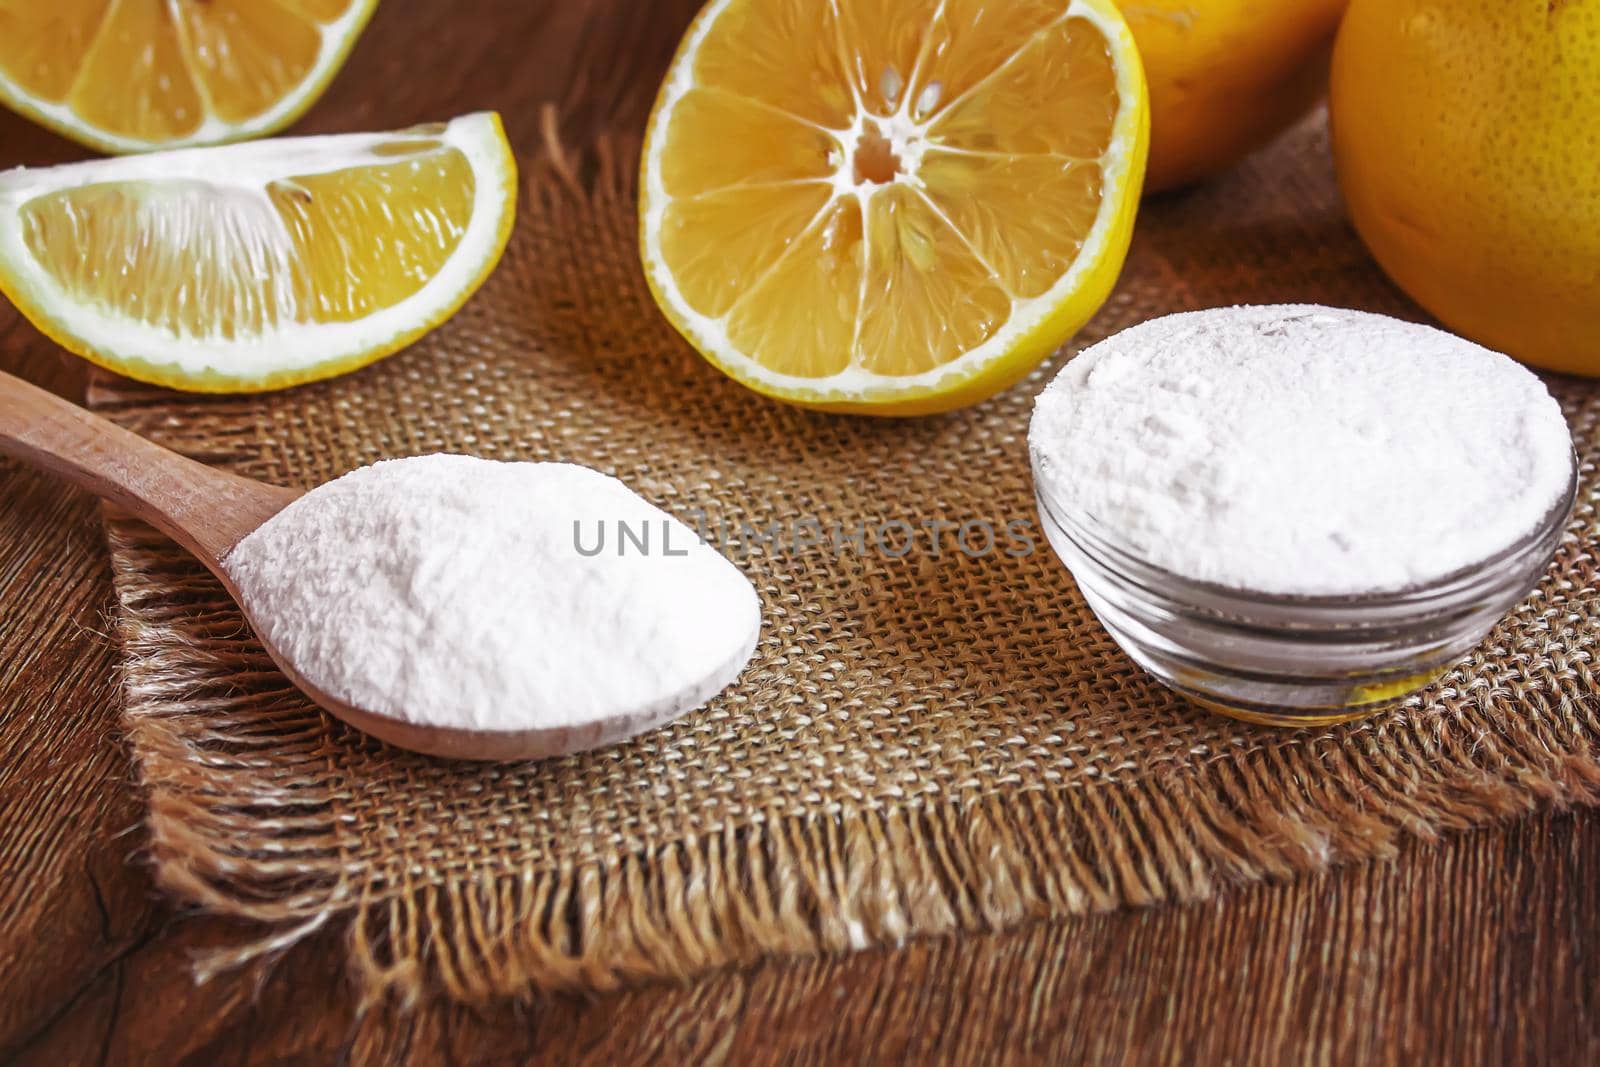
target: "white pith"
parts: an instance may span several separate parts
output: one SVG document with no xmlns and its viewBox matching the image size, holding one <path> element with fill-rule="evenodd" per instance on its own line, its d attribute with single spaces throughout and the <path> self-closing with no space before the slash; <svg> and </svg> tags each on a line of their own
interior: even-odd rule
<svg viewBox="0 0 1600 1067">
<path fill-rule="evenodd" d="M 1003 357 L 1078 289 L 1085 274 L 1103 259 L 1118 209 L 1118 192 L 1128 185 L 1136 127 L 1139 71 L 1129 61 L 1115 63 L 1119 105 L 1110 146 L 1099 161 L 1104 188 L 1096 219 L 1071 267 L 1044 294 L 1014 300 L 1009 320 L 985 342 L 942 365 L 914 375 L 887 377 L 853 363 L 831 376 L 808 377 L 775 372 L 741 350 L 730 340 L 725 321 L 699 312 L 686 299 L 663 255 L 660 235 L 671 198 L 665 188 L 662 158 L 674 110 L 695 84 L 693 71 L 699 48 L 733 0 L 715 0 L 696 21 L 680 49 L 647 134 L 643 180 L 645 198 L 643 236 L 645 265 L 660 296 L 669 304 L 677 323 L 730 373 L 759 387 L 797 399 L 824 402 L 842 399 L 880 401 L 945 391 L 977 376 L 987 364 Z M 865 201 L 880 185 L 855 180 L 853 149 L 870 125 L 885 135 L 901 165 L 893 180 L 920 189 L 917 169 L 929 145 L 926 134 L 952 102 L 940 101 L 933 112 L 920 121 L 912 117 L 913 94 L 904 91 L 898 111 L 887 119 L 868 114 L 859 105 L 848 129 L 830 131 L 842 147 L 836 170 L 827 181 L 831 195 L 815 217 L 824 218 L 840 199 L 853 196 Z M 1011 58 L 1025 50 L 1040 34 L 1072 18 L 1081 18 L 1098 28 L 1120 58 L 1137 54 L 1125 23 L 1080 0 L 1072 0 L 1060 16 L 1028 39 Z"/>
<path fill-rule="evenodd" d="M 237 381 L 278 377 L 382 348 L 442 316 L 482 274 L 486 263 L 496 255 L 514 199 L 514 166 L 494 113 L 461 116 L 444 126 L 405 131 L 297 138 L 115 158 L 41 169 L 21 168 L 0 174 L 0 270 L 50 332 L 121 363 L 138 363 L 178 379 L 210 374 Z M 460 150 L 474 173 L 475 193 L 471 215 L 457 247 L 438 272 L 416 293 L 399 303 L 352 322 L 289 322 L 248 338 L 194 338 L 139 321 L 107 308 L 78 301 L 42 268 L 26 246 L 17 213 L 31 199 L 102 182 L 196 182 L 212 186 L 223 195 L 255 201 L 251 216 L 285 225 L 267 195 L 268 181 L 404 160 L 404 156 L 374 154 L 377 147 L 414 138 Z"/>
<path fill-rule="evenodd" d="M 334 69 L 342 63 L 376 5 L 376 0 L 355 0 L 349 9 L 330 23 L 320 24 L 309 18 L 305 19 L 318 29 L 321 39 L 317 60 L 294 88 L 265 111 L 242 122 L 230 123 L 216 116 L 203 81 L 195 77 L 194 85 L 205 112 L 204 120 L 194 131 L 183 138 L 156 143 L 115 133 L 89 123 L 76 113 L 67 101 L 55 102 L 39 99 L 0 70 L 0 96 L 15 103 L 18 108 L 40 122 L 91 142 L 96 147 L 109 152 L 133 152 L 204 145 L 245 139 L 274 131 L 292 121 L 308 104 L 308 98 L 320 93 Z M 174 21 L 182 34 L 183 21 L 173 13 Z"/>
</svg>

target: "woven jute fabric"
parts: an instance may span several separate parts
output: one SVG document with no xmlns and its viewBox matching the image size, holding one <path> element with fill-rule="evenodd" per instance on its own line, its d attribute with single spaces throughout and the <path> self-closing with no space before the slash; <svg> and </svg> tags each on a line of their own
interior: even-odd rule
<svg viewBox="0 0 1600 1067">
<path fill-rule="evenodd" d="M 396 751 L 328 719 L 285 684 L 213 578 L 159 535 L 124 519 L 109 522 L 126 662 L 126 730 L 148 798 L 148 847 L 161 885 L 213 911 L 260 921 L 258 937 L 206 962 L 225 967 L 332 924 L 347 929 L 352 966 L 369 991 L 472 999 L 681 976 L 764 955 L 818 953 L 1124 906 L 1205 899 L 1232 883 L 1295 876 L 1338 860 L 1391 854 L 1404 834 L 1428 836 L 1543 806 L 1599 799 L 1595 470 L 1600 392 L 1584 382 L 1553 380 L 1582 454 L 1583 492 L 1572 527 L 1544 584 L 1465 662 L 1400 710 L 1344 727 L 1296 731 L 1247 726 L 1195 709 L 1154 683 L 1108 639 L 1037 532 L 1024 436 L 1033 398 L 1059 360 L 997 399 L 952 415 L 897 422 L 806 413 L 757 397 L 705 365 L 656 312 L 637 265 L 631 152 L 601 143 L 584 169 L 561 157 L 528 162 L 517 230 L 498 272 L 457 317 L 410 350 L 355 375 L 271 396 L 189 398 L 100 379 L 92 402 L 123 425 L 200 460 L 272 482 L 310 487 L 374 460 L 446 449 L 505 460 L 569 460 L 606 470 L 669 511 L 734 531 L 724 545 L 761 591 L 765 626 L 756 657 L 737 685 L 704 708 L 635 741 L 577 757 L 509 765 L 455 764 Z M 1418 316 L 1372 265 L 1342 215 L 1320 120 L 1309 121 L 1235 174 L 1198 191 L 1147 204 L 1121 286 L 1075 347 L 1164 312 L 1242 302 L 1316 301 Z M 924 523 L 1020 524 L 1033 550 L 946 530 L 936 554 Z M 823 545 L 738 534 L 818 522 Z"/>
</svg>

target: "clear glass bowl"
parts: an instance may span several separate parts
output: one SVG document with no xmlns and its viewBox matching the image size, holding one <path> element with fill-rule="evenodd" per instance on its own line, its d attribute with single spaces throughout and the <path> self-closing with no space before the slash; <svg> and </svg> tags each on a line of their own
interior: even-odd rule
<svg viewBox="0 0 1600 1067">
<path fill-rule="evenodd" d="M 1190 580 L 1147 563 L 1091 522 L 1068 513 L 1049 493 L 1047 482 L 1035 469 L 1036 497 L 1045 534 L 1102 625 L 1130 657 L 1165 685 L 1210 710 L 1248 721 L 1289 726 L 1317 725 L 1360 718 L 1396 704 L 1441 675 L 1481 642 L 1493 626 L 1530 594 L 1550 564 L 1576 501 L 1576 462 L 1566 496 L 1527 538 L 1486 561 L 1426 585 L 1397 592 L 1350 596 L 1292 596 L 1256 593 Z"/>
</svg>

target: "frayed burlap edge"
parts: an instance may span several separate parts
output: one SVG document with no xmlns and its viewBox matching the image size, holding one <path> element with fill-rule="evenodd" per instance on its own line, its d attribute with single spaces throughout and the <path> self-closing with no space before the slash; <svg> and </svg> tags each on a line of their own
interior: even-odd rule
<svg viewBox="0 0 1600 1067">
<path fill-rule="evenodd" d="M 151 580 L 139 562 L 150 533 L 125 519 L 108 522 L 125 650 L 129 737 L 149 801 L 148 846 L 160 886 L 211 911 L 265 924 L 259 939 L 200 960 L 200 978 L 282 950 L 329 924 L 347 922 L 353 968 L 365 995 L 415 1001 L 434 990 L 468 1003 L 544 989 L 607 989 L 643 979 L 680 978 L 762 957 L 844 951 L 960 930 L 991 930 L 1119 907 L 1206 900 L 1226 884 L 1284 879 L 1343 860 L 1393 856 L 1405 836 L 1425 838 L 1553 805 L 1600 803 L 1598 687 L 1587 662 L 1554 665 L 1563 691 L 1501 693 L 1525 704 L 1524 717 L 1497 715 L 1472 693 L 1444 692 L 1450 729 L 1389 718 L 1345 728 L 1366 735 L 1354 760 L 1349 737 L 1281 735 L 1283 740 L 1161 776 L 1056 789 L 989 793 L 950 802 L 844 812 L 836 816 L 759 818 L 600 863 L 474 871 L 471 878 L 425 878 L 406 871 L 391 883 L 328 875 L 341 843 L 332 797 L 310 804 L 329 768 L 324 725 L 297 708 L 232 716 L 229 696 L 189 710 L 211 716 L 207 730 L 136 709 L 168 701 L 188 680 L 165 666 L 161 651 L 172 639 L 141 620 L 140 602 L 174 594 L 170 582 Z M 258 763 L 266 745 L 279 772 L 299 772 L 298 788 L 255 797 L 246 808 L 205 788 L 211 776 Z M 245 834 L 268 847 L 245 853 L 220 846 Z"/>
</svg>

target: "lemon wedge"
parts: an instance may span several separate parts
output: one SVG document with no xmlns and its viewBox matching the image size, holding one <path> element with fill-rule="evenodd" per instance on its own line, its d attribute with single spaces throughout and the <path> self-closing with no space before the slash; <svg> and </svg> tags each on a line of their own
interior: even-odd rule
<svg viewBox="0 0 1600 1067">
<path fill-rule="evenodd" d="M 0 173 L 0 289 L 30 321 L 69 350 L 131 378 L 190 391 L 255 391 L 289 386 L 352 370 L 393 352 L 448 318 L 476 290 L 499 259 L 512 227 L 516 196 L 515 165 L 497 115 L 479 112 L 440 124 L 393 132 L 285 139 L 165 152 Z"/>
<path fill-rule="evenodd" d="M 373 12 L 375 0 L 0 0 L 0 102 L 82 144 L 115 153 L 234 141 L 274 133 L 297 119 L 320 95 L 342 64 Z"/>
<path fill-rule="evenodd" d="M 641 175 L 641 256 L 654 297 L 672 323 L 713 364 L 758 392 L 811 407 L 882 414 L 915 414 L 950 409 L 981 399 L 1018 380 L 1080 328 L 1108 296 L 1126 256 L 1149 144 L 1147 87 L 1131 34 L 1112 0 L 725 0 L 713 0 L 689 29 L 662 87 L 646 134 Z"/>
</svg>

